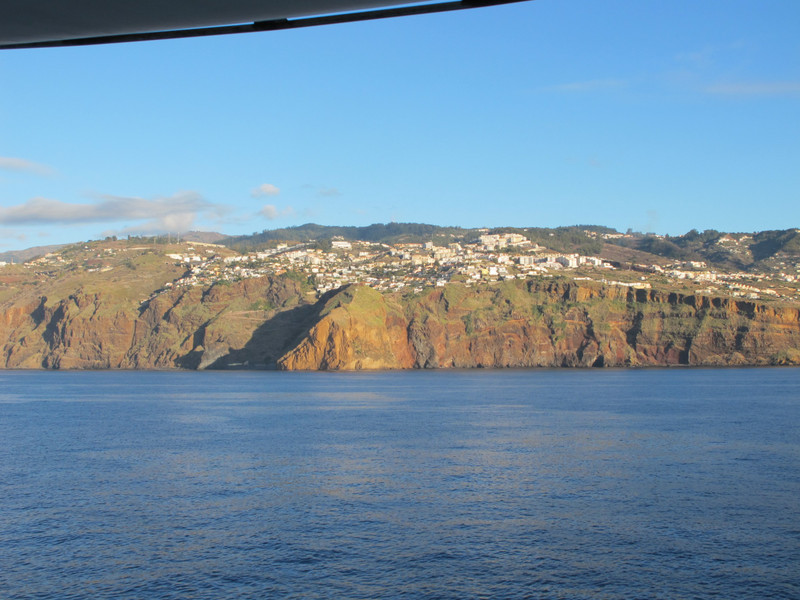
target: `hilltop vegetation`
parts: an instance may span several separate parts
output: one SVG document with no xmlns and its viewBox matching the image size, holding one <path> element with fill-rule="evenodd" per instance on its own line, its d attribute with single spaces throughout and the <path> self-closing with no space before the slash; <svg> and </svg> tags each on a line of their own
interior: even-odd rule
<svg viewBox="0 0 800 600">
<path fill-rule="evenodd" d="M 774 268 L 787 260 L 794 261 L 800 258 L 800 232 L 796 229 L 788 229 L 748 233 L 727 233 L 711 230 L 700 232 L 693 230 L 681 236 L 660 236 L 635 234 L 610 240 L 614 244 L 671 259 L 703 261 L 717 268 L 732 269 L 761 270 Z"/>
<path fill-rule="evenodd" d="M 223 239 L 217 242 L 241 252 L 249 252 L 269 248 L 280 242 L 303 242 L 339 239 L 351 241 L 363 241 L 389 244 L 433 242 L 438 245 L 446 245 L 450 243 L 464 243 L 476 240 L 481 234 L 518 233 L 535 243 L 558 251 L 575 252 L 590 254 L 598 252 L 603 245 L 585 232 L 614 233 L 614 229 L 598 226 L 576 226 L 553 228 L 520 228 L 516 227 L 478 228 L 443 227 L 434 225 L 414 223 L 393 223 L 377 224 L 361 227 L 324 226 L 311 223 L 294 227 L 263 231 L 249 236 L 236 236 Z"/>
<path fill-rule="evenodd" d="M 478 230 L 469 230 L 456 227 L 442 227 L 433 225 L 412 223 L 399 223 L 377 224 L 362 227 L 348 226 L 325 226 L 309 223 L 300 226 L 264 231 L 247 236 L 236 236 L 222 239 L 220 243 L 241 252 L 256 251 L 272 247 L 279 242 L 301 242 L 330 240 L 336 238 L 346 240 L 375 242 L 391 244 L 401 242 L 423 242 L 444 239 L 452 241 L 462 241 Z"/>
</svg>

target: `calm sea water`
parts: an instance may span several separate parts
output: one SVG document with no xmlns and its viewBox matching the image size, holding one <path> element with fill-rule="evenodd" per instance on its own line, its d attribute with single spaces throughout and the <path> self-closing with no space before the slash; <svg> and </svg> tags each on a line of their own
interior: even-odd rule
<svg viewBox="0 0 800 600">
<path fill-rule="evenodd" d="M 574 370 L 360 373 L 356 374 L 292 373 L 0 372 L 0 599 L 130 598 L 134 599 L 205 598 L 800 598 L 800 369 L 745 369 L 741 370 Z"/>
</svg>

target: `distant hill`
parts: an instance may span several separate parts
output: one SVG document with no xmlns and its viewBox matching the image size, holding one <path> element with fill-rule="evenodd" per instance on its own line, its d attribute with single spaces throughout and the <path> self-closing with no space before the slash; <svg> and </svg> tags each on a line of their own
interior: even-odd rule
<svg viewBox="0 0 800 600">
<path fill-rule="evenodd" d="M 482 233 L 518 233 L 527 237 L 533 242 L 558 251 L 579 252 L 585 254 L 598 253 L 603 245 L 585 232 L 589 231 L 596 233 L 617 233 L 615 229 L 593 225 L 582 225 L 553 228 L 523 228 L 517 227 L 475 228 L 448 227 L 419 223 L 374 224 L 362 227 L 348 226 L 326 226 L 310 223 L 298 226 L 264 231 L 250 235 L 228 237 L 218 242 L 240 252 L 260 250 L 281 242 L 298 242 L 323 241 L 339 238 L 351 241 L 361 241 L 392 244 L 433 242 L 439 245 L 456 242 L 461 243 L 475 241 Z"/>
<path fill-rule="evenodd" d="M 361 227 L 351 226 L 326 226 L 310 223 L 298 226 L 264 231 L 247 236 L 234 236 L 223 239 L 219 243 L 240 251 L 257 250 L 279 242 L 303 242 L 329 240 L 337 238 L 353 241 L 392 243 L 404 242 L 409 243 L 430 241 L 434 238 L 448 237 L 458 241 L 475 238 L 479 234 L 477 229 L 463 229 L 459 227 L 443 227 L 434 225 L 413 223 L 394 223 L 376 224 Z"/>
<path fill-rule="evenodd" d="M 635 234 L 633 236 L 610 240 L 613 244 L 675 260 L 693 260 L 704 261 L 712 266 L 731 269 L 766 269 L 779 265 L 782 260 L 800 258 L 800 230 L 794 229 L 764 231 L 752 233 L 727 233 L 714 230 L 697 231 L 693 230 L 681 236 L 662 236 Z"/>
<path fill-rule="evenodd" d="M 62 244 L 58 245 L 38 246 L 20 250 L 9 251 L 0 253 L 0 262 L 15 263 L 22 263 L 62 249 L 73 244 Z M 181 240 L 191 242 L 212 243 L 216 243 L 229 237 L 224 234 L 216 232 L 192 231 L 178 235 L 171 235 L 172 241 Z M 164 235 L 156 238 L 146 238 L 153 240 L 157 239 L 162 242 L 166 242 L 170 236 Z"/>
<path fill-rule="evenodd" d="M 432 242 L 441 245 L 474 241 L 483 233 L 519 233 L 540 246 L 556 251 L 586 255 L 601 255 L 615 261 L 623 256 L 641 262 L 662 263 L 666 260 L 703 261 L 712 266 L 725 269 L 763 269 L 778 265 L 783 258 L 800 258 L 800 230 L 793 229 L 747 233 L 729 233 L 712 230 L 699 231 L 693 230 L 681 236 L 665 236 L 637 233 L 621 234 L 613 228 L 594 225 L 578 225 L 553 228 L 523 227 L 476 228 L 445 227 L 418 223 L 399 223 L 377 224 L 362 227 L 348 226 L 326 226 L 309 223 L 300 226 L 263 231 L 252 235 L 227 237 L 217 242 L 240 252 L 254 251 L 273 246 L 280 242 L 324 242 L 335 238 L 392 244 Z M 621 254 L 615 247 L 628 250 Z"/>
<path fill-rule="evenodd" d="M 17 263 L 21 263 L 32 259 L 59 250 L 67 245 L 50 245 L 48 246 L 39 246 L 17 251 L 11 251 L 0 253 L 0 262 Z"/>
<path fill-rule="evenodd" d="M 221 233 L 192 231 L 178 236 L 183 241 L 221 244 L 243 253 L 274 247 L 279 243 L 304 243 L 315 241 L 322 247 L 329 247 L 332 239 L 392 244 L 432 242 L 443 247 L 450 243 L 474 242 L 483 233 L 519 233 L 534 243 L 557 252 L 597 255 L 611 261 L 661 264 L 672 261 L 702 261 L 714 268 L 751 271 L 781 269 L 786 261 L 795 262 L 800 258 L 800 229 L 773 230 L 749 233 L 728 233 L 715 230 L 691 231 L 679 236 L 664 236 L 631 232 L 623 235 L 613 228 L 595 225 L 577 225 L 552 228 L 526 227 L 472 228 L 449 227 L 420 223 L 392 223 L 363 226 L 327 226 L 311 223 L 293 227 L 265 230 L 251 235 L 227 236 Z M 56 251 L 66 245 L 51 245 L 0 253 L 0 261 L 19 263 Z M 141 239 L 153 242 L 169 243 L 170 235 Z"/>
<path fill-rule="evenodd" d="M 221 240 L 228 238 L 229 236 L 221 233 L 215 232 L 191 231 L 180 235 L 180 239 L 186 241 L 206 243 L 217 243 Z"/>
</svg>

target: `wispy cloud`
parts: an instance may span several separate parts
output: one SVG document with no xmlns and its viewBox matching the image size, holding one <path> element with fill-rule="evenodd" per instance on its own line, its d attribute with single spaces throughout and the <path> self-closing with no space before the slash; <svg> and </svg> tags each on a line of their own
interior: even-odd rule
<svg viewBox="0 0 800 600">
<path fill-rule="evenodd" d="M 275 205 L 267 204 L 259 212 L 260 215 L 269 220 L 274 220 L 283 217 L 293 216 L 295 212 L 291 205 L 279 210 Z"/>
<path fill-rule="evenodd" d="M 69 203 L 40 197 L 31 199 L 20 205 L 0 209 L 0 225 L 72 225 L 107 222 L 140 221 L 139 225 L 131 225 L 123 231 L 161 232 L 172 231 L 184 231 L 190 228 L 199 214 L 203 212 L 213 212 L 220 208 L 206 200 L 196 192 L 182 192 L 172 196 L 147 199 L 133 197 L 101 196 L 99 201 L 90 203 Z"/>
<path fill-rule="evenodd" d="M 707 45 L 701 48 L 679 53 L 675 56 L 676 61 L 693 69 L 701 70 L 711 68 L 727 58 L 741 56 L 743 51 L 748 50 L 748 44 L 741 40 L 730 43 L 724 44 Z"/>
<path fill-rule="evenodd" d="M 325 187 L 317 190 L 317 195 L 321 197 L 336 197 L 341 196 L 341 192 L 337 188 L 333 187 Z"/>
<path fill-rule="evenodd" d="M 6 247 L 8 246 L 7 242 L 10 240 L 19 241 L 24 241 L 28 238 L 26 234 L 15 230 L 7 229 L 0 229 L 0 247 Z"/>
<path fill-rule="evenodd" d="M 48 176 L 53 174 L 54 170 L 49 166 L 21 158 L 9 157 L 0 157 L 0 170 L 32 173 L 37 175 Z"/>
<path fill-rule="evenodd" d="M 565 159 L 565 162 L 570 165 L 580 166 L 581 167 L 588 166 L 596 169 L 600 169 L 606 167 L 606 162 L 594 156 L 585 157 L 569 157 Z"/>
<path fill-rule="evenodd" d="M 734 96 L 795 96 L 800 95 L 800 82 L 793 81 L 767 82 L 762 81 L 760 82 L 743 82 L 719 83 L 708 85 L 703 89 L 707 94 Z"/>
<path fill-rule="evenodd" d="M 251 196 L 255 198 L 272 196 L 276 196 L 280 194 L 280 189 L 274 185 L 269 183 L 264 183 L 259 186 L 251 191 Z"/>
<path fill-rule="evenodd" d="M 181 233 L 193 230 L 197 215 L 196 213 L 180 213 L 168 215 L 119 229 L 110 230 L 103 232 L 102 236 L 131 234 L 140 235 L 156 235 L 170 232 Z"/>
<path fill-rule="evenodd" d="M 342 193 L 338 188 L 331 186 L 321 185 L 306 183 L 301 186 L 301 188 L 318 197 L 326 198 L 333 197 L 338 197 L 342 195 Z"/>
<path fill-rule="evenodd" d="M 599 79 L 592 80 L 566 83 L 542 87 L 542 91 L 555 92 L 584 93 L 588 92 L 601 91 L 623 88 L 628 85 L 626 81 L 617 79 Z"/>
<path fill-rule="evenodd" d="M 791 78 L 780 80 L 760 80 L 744 74 L 751 70 L 753 62 L 758 60 L 757 49 L 745 42 L 739 41 L 728 44 L 707 46 L 698 50 L 681 53 L 675 56 L 676 63 L 681 66 L 680 70 L 671 74 L 672 81 L 692 91 L 710 95 L 738 97 L 795 96 L 800 95 L 800 81 Z"/>
</svg>

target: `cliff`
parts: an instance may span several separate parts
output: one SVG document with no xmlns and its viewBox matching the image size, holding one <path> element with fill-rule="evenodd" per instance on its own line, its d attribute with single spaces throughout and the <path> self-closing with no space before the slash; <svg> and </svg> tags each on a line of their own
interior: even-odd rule
<svg viewBox="0 0 800 600">
<path fill-rule="evenodd" d="M 196 287 L 176 289 L 159 295 L 140 306 L 120 299 L 113 290 L 88 292 L 81 288 L 63 298 L 40 297 L 6 306 L 0 314 L 0 366 L 7 368 L 101 369 L 112 368 L 128 369 L 213 368 L 236 366 L 262 367 L 275 364 L 284 349 L 306 326 L 305 320 L 313 314 L 313 305 L 306 302 L 299 285 L 293 279 L 264 277 L 231 284 L 217 284 L 207 288 Z"/>
<path fill-rule="evenodd" d="M 771 306 L 753 302 L 614 287 L 588 286 L 569 283 L 510 282 L 476 289 L 453 284 L 401 303 L 396 296 L 385 296 L 364 287 L 348 288 L 327 302 L 327 306 L 303 340 L 277 362 L 284 369 L 542 367 L 710 365 L 759 365 L 800 364 L 800 314 L 797 308 Z"/>
<path fill-rule="evenodd" d="M 760 365 L 800 365 L 800 312 L 794 307 L 731 299 L 555 281 L 515 281 L 469 289 L 456 283 L 415 296 L 383 294 L 364 286 L 347 286 L 313 301 L 298 282 L 288 277 L 265 277 L 226 284 L 169 290 L 140 305 L 112 290 L 81 288 L 55 295 L 16 295 L 0 306 L 0 367 L 72 369 L 270 368 L 315 370 L 567 366 Z"/>
</svg>

